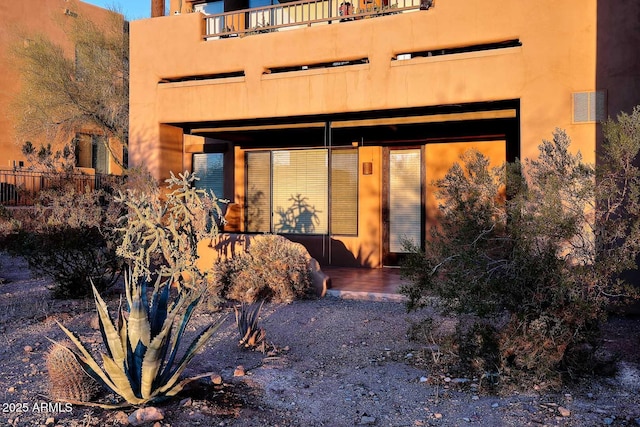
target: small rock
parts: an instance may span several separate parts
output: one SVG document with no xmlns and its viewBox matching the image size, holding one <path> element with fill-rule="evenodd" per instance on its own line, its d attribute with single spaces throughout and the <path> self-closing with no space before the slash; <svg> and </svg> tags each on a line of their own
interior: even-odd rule
<svg viewBox="0 0 640 427">
<path fill-rule="evenodd" d="M 90 327 L 95 330 L 99 330 L 100 328 L 99 323 L 99 319 L 97 314 L 93 315 L 90 321 Z"/>
<path fill-rule="evenodd" d="M 428 381 L 428 378 L 424 376 L 423 376 L 421 377 L 420 378 L 420 383 L 423 383 Z"/>
<path fill-rule="evenodd" d="M 616 381 L 625 389 L 632 392 L 640 392 L 640 365 L 624 361 L 618 362 L 618 368 L 616 377 Z"/>
<path fill-rule="evenodd" d="M 479 400 L 479 396 L 475 395 L 473 395 L 472 398 L 472 400 Z"/>
<path fill-rule="evenodd" d="M 159 409 L 155 407 L 148 407 L 135 410 L 128 418 L 129 423 L 134 426 L 140 426 L 146 423 L 157 421 L 164 419 L 164 413 Z"/>
<path fill-rule="evenodd" d="M 23 348 L 26 353 L 30 353 L 33 352 L 33 347 L 32 347 L 28 345 L 27 346 L 23 346 L 25 347 Z"/>
<path fill-rule="evenodd" d="M 215 385 L 220 385 L 224 382 L 223 381 L 221 376 L 217 374 L 213 374 L 212 376 L 211 374 L 211 382 Z"/>
<path fill-rule="evenodd" d="M 499 406 L 499 404 L 498 403 L 494 403 L 490 406 L 493 408 L 498 408 Z"/>
<path fill-rule="evenodd" d="M 569 410 L 561 406 L 559 406 L 558 409 L 559 414 L 563 417 L 569 417 L 571 413 Z"/>
<path fill-rule="evenodd" d="M 179 404 L 181 406 L 191 406 L 192 402 L 192 399 L 190 398 L 184 398 L 186 399 L 182 399 Z"/>
<path fill-rule="evenodd" d="M 451 382 L 451 378 L 449 377 L 445 377 L 444 380 L 444 382 L 448 383 Z"/>
<path fill-rule="evenodd" d="M 405 359 L 409 359 L 413 358 L 413 354 L 412 353 L 408 353 L 405 357 Z"/>
<path fill-rule="evenodd" d="M 443 415 L 440 413 L 434 413 L 434 417 L 437 419 L 442 419 Z"/>
<path fill-rule="evenodd" d="M 46 426 L 55 424 L 55 419 L 52 417 L 50 417 L 46 419 L 45 424 Z"/>
<path fill-rule="evenodd" d="M 9 387 L 7 390 L 8 393 L 14 393 L 16 391 L 15 387 Z"/>
<path fill-rule="evenodd" d="M 604 419 L 604 423 L 607 425 L 609 425 L 613 424 L 614 420 L 611 418 L 608 417 Z"/>
<path fill-rule="evenodd" d="M 153 425 L 153 427 L 162 427 L 161 423 L 159 422 L 155 422 Z"/>
<path fill-rule="evenodd" d="M 125 412 L 121 411 L 119 411 L 114 414 L 114 421 L 119 424 L 125 426 L 129 425 L 129 422 L 128 417 Z"/>
<path fill-rule="evenodd" d="M 464 416 L 463 421 L 468 422 L 472 421 L 469 419 L 471 418 L 466 417 L 465 418 Z"/>
<path fill-rule="evenodd" d="M 377 420 L 373 417 L 367 416 L 363 416 L 361 419 L 360 424 L 363 425 L 370 425 L 375 423 L 376 421 Z"/>
<path fill-rule="evenodd" d="M 240 377 L 245 375 L 245 370 L 243 366 L 241 365 L 240 365 L 236 367 L 234 371 L 234 377 Z"/>
</svg>

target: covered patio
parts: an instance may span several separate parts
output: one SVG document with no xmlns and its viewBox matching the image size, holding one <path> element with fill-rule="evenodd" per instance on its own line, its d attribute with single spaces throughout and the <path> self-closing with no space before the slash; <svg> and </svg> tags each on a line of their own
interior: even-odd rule
<svg viewBox="0 0 640 427">
<path fill-rule="evenodd" d="M 322 271 L 330 278 L 330 282 L 327 292 L 327 296 L 331 296 L 348 299 L 363 299 L 370 300 L 403 302 L 407 298 L 397 292 L 404 281 L 401 277 L 399 268 L 393 267 L 375 268 L 377 269 L 339 267 L 323 266 Z"/>
</svg>

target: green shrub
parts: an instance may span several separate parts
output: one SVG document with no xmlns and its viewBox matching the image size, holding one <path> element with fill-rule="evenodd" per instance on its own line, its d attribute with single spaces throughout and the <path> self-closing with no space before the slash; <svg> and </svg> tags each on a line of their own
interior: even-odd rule
<svg viewBox="0 0 640 427">
<path fill-rule="evenodd" d="M 506 314 L 510 320 L 499 330 L 500 370 L 529 374 L 541 381 L 553 384 L 561 373 L 577 373 L 584 365 L 576 356 L 585 348 L 595 348 L 598 327 L 612 303 L 628 298 L 637 298 L 637 292 L 622 281 L 621 273 L 633 268 L 640 249 L 639 205 L 640 172 L 633 162 L 640 150 L 640 108 L 636 108 L 631 116 L 622 114 L 616 122 L 610 121 L 604 126 L 605 140 L 600 148 L 596 167 L 583 162 L 580 154 L 569 152 L 570 140 L 563 131 L 557 130 L 552 141 L 543 141 L 537 159 L 490 169 L 488 160 L 478 152 L 467 153 L 437 184 L 442 216 L 439 226 L 433 229 L 424 249 L 407 244 L 410 254 L 402 270 L 410 282 L 400 290 L 409 298 L 408 309 L 429 305 L 431 296 L 438 297 L 442 308 L 449 312 L 470 313 L 487 319 Z"/>
<path fill-rule="evenodd" d="M 290 302 L 297 299 L 310 297 L 313 293 L 308 251 L 301 245 L 290 241 L 281 236 L 275 235 L 258 235 L 252 239 L 247 250 L 229 259 L 217 262 L 214 267 L 215 273 L 221 284 L 223 297 L 229 299 L 251 303 L 261 300 L 270 300 L 274 302 Z"/>
</svg>

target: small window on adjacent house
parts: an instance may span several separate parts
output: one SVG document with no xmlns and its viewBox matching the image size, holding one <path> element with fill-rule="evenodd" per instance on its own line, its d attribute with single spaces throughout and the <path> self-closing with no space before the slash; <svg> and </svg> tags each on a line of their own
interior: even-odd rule
<svg viewBox="0 0 640 427">
<path fill-rule="evenodd" d="M 96 173 L 109 173 L 109 153 L 106 144 L 106 137 L 98 135 L 81 134 L 77 134 L 75 141 L 76 145 L 75 149 L 76 161 L 76 166 L 95 169 Z"/>
<path fill-rule="evenodd" d="M 595 91 L 593 92 L 578 92 L 573 94 L 573 122 L 577 123 L 600 122 L 606 120 L 606 91 Z"/>
</svg>

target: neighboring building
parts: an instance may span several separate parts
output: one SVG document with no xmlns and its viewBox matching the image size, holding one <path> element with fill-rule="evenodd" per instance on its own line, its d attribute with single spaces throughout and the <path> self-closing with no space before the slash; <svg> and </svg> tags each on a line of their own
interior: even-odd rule
<svg viewBox="0 0 640 427">
<path fill-rule="evenodd" d="M 335 0 L 287 3 L 265 8 L 272 0 L 171 1 L 169 15 L 130 23 L 130 163 L 145 166 L 160 180 L 173 171 L 194 170 L 204 177 L 202 185 L 231 200 L 240 214 L 236 228 L 247 233 L 278 232 L 304 244 L 322 264 L 377 267 L 394 264 L 402 253 L 401 238 L 424 240 L 427 227 L 437 221 L 437 208 L 430 182 L 441 177 L 465 150 L 473 147 L 490 156 L 494 163 L 535 156 L 542 139 L 550 139 L 555 128 L 564 128 L 587 161 L 593 162 L 600 135 L 599 121 L 640 104 L 640 22 L 640 3 L 635 0 L 579 0 L 549 1 L 477 0 L 397 1 L 376 0 L 345 5 Z"/>
<path fill-rule="evenodd" d="M 0 86 L 0 181 L 14 182 L 4 173 L 8 170 L 28 169 L 30 165 L 20 149 L 26 141 L 18 140 L 15 130 L 12 107 L 13 100 L 20 89 L 20 73 L 11 52 L 13 47 L 29 43 L 29 35 L 42 34 L 61 46 L 73 57 L 75 50 L 65 32 L 65 24 L 68 30 L 68 22 L 82 16 L 97 22 L 104 22 L 112 16 L 113 12 L 80 1 L 58 0 L 22 0 L 18 1 L 4 1 L 0 7 L 0 71 L 3 80 Z M 92 173 L 120 173 L 121 169 L 111 156 L 103 143 L 105 136 L 101 132 L 91 128 L 77 129 L 75 137 L 77 141 L 76 165 L 86 171 Z M 30 139 L 34 146 L 51 143 L 54 147 L 62 141 L 38 140 Z M 113 148 L 118 147 L 122 151 L 121 144 L 111 141 Z"/>
</svg>

